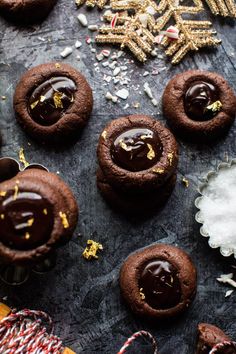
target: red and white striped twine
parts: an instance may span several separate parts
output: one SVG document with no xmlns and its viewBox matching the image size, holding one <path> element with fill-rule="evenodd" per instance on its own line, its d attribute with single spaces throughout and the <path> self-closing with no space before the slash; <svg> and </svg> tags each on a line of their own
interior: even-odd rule
<svg viewBox="0 0 236 354">
<path fill-rule="evenodd" d="M 213 349 L 208 353 L 211 354 L 217 354 L 218 350 L 221 349 L 222 349 L 228 346 L 234 346 L 235 350 L 236 348 L 236 342 L 230 341 L 224 341 L 226 342 L 219 343 L 213 347 Z"/>
<path fill-rule="evenodd" d="M 126 351 L 136 339 L 140 337 L 147 337 L 150 341 L 152 343 L 153 349 L 153 354 L 158 354 L 158 352 L 157 343 L 155 339 L 149 332 L 142 330 L 135 333 L 129 338 L 127 340 L 124 344 L 120 350 L 117 354 L 124 354 Z"/>
<path fill-rule="evenodd" d="M 21 311 L 12 313 L 7 317 L 0 321 L 0 354 L 61 354 L 64 348 L 59 337 L 53 335 L 53 326 L 51 318 L 45 313 L 41 311 L 35 311 L 26 309 Z"/>
</svg>

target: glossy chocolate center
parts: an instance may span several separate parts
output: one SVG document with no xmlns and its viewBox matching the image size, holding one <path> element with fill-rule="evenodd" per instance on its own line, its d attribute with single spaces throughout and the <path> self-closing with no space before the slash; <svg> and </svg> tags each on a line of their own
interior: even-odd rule
<svg viewBox="0 0 236 354">
<path fill-rule="evenodd" d="M 68 109 L 73 102 L 76 89 L 75 83 L 70 79 L 66 77 L 62 76 L 53 77 L 45 81 L 37 87 L 33 91 L 29 99 L 28 105 L 28 109 L 31 116 L 34 121 L 41 125 L 48 126 L 52 125 L 58 121 L 62 116 L 64 112 Z"/>
<path fill-rule="evenodd" d="M 157 309 L 168 309 L 174 307 L 180 303 L 181 297 L 181 286 L 177 270 L 174 266 L 167 261 L 163 260 L 155 259 L 157 260 L 152 260 L 147 263 L 140 274 L 139 283 L 140 292 L 144 294 L 145 298 L 144 301 L 149 304 L 152 308 Z"/>
<path fill-rule="evenodd" d="M 214 111 L 214 109 L 210 106 L 214 103 L 219 100 L 219 94 L 217 88 L 212 84 L 207 82 L 201 81 L 194 81 L 188 89 L 185 95 L 184 101 L 185 111 L 189 118 L 193 120 L 200 121 L 211 120 L 218 111 Z"/>
<path fill-rule="evenodd" d="M 127 170 L 135 172 L 145 170 L 150 168 L 156 164 L 159 160 L 162 155 L 163 147 L 159 137 L 156 133 L 149 129 L 143 128 L 135 128 L 126 131 L 119 135 L 115 140 L 112 145 L 111 150 L 111 155 L 114 162 L 119 166 Z"/>
<path fill-rule="evenodd" d="M 53 213 L 53 207 L 47 200 L 37 193 L 19 191 L 16 184 L 15 190 L 7 193 L 5 196 L 0 197 L 0 241 L 7 246 L 13 249 L 24 250 L 32 249 L 45 243 L 49 239 L 53 226 L 53 222 L 54 218 Z"/>
</svg>

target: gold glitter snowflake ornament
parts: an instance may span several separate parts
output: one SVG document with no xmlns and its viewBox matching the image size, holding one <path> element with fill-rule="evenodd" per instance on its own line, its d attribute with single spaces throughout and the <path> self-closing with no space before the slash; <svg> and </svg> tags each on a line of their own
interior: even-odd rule
<svg viewBox="0 0 236 354">
<path fill-rule="evenodd" d="M 215 47 L 221 43 L 220 39 L 216 38 L 216 31 L 211 29 L 212 23 L 208 21 L 197 20 L 194 16 L 204 11 L 204 5 L 208 6 L 212 14 L 227 17 L 236 17 L 236 7 L 235 0 L 192 0 L 192 4 L 185 5 L 186 1 L 176 0 L 92 0 L 75 0 L 78 6 L 86 3 L 86 6 L 104 8 L 105 5 L 109 5 L 110 9 L 104 12 L 103 19 L 108 24 L 103 26 L 99 29 L 99 33 L 96 37 L 96 42 L 110 44 L 119 45 L 121 49 L 128 48 L 140 62 L 145 62 L 150 55 L 155 55 L 155 47 L 158 43 L 164 46 L 166 55 L 171 57 L 171 62 L 175 64 L 179 63 L 189 51 L 197 51 L 201 48 L 206 47 Z M 169 26 L 174 23 L 174 26 Z"/>
</svg>

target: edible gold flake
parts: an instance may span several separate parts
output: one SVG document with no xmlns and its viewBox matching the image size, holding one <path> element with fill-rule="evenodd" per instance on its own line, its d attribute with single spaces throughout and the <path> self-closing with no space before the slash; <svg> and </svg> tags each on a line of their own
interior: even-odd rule
<svg viewBox="0 0 236 354">
<path fill-rule="evenodd" d="M 46 215 L 48 214 L 48 212 L 46 208 L 44 209 L 43 210 L 43 214 Z"/>
<path fill-rule="evenodd" d="M 143 292 L 143 288 L 140 288 L 139 294 L 140 293 L 141 300 L 145 300 L 145 294 Z"/>
<path fill-rule="evenodd" d="M 5 216 L 6 215 L 2 214 L 0 216 L 1 220 L 4 220 Z"/>
<path fill-rule="evenodd" d="M 123 150 L 127 151 L 131 151 L 132 149 L 132 147 L 127 146 L 127 144 L 121 139 L 119 142 L 119 144 Z"/>
<path fill-rule="evenodd" d="M 107 136 L 107 132 L 108 131 L 104 130 L 101 135 L 103 138 L 105 140 Z"/>
<path fill-rule="evenodd" d="M 209 111 L 210 110 L 215 113 L 215 112 L 219 112 L 221 109 L 223 105 L 222 105 L 221 101 L 218 100 L 216 101 L 210 105 L 206 107 Z"/>
<path fill-rule="evenodd" d="M 24 153 L 24 149 L 22 148 L 20 148 L 19 153 L 19 161 L 23 164 L 25 168 L 29 166 L 29 164 L 26 160 Z"/>
<path fill-rule="evenodd" d="M 149 160 L 153 160 L 151 159 L 155 158 L 155 151 L 153 149 L 152 145 L 148 143 L 147 142 L 148 149 L 149 147 L 149 152 L 148 152 L 147 157 Z"/>
<path fill-rule="evenodd" d="M 60 92 L 55 92 L 53 95 L 53 99 L 55 108 L 63 108 L 62 98 L 64 94 Z"/>
<path fill-rule="evenodd" d="M 30 228 L 32 226 L 34 222 L 34 218 L 29 219 L 27 222 L 27 224 Z"/>
<path fill-rule="evenodd" d="M 102 244 L 99 243 L 92 240 L 88 240 L 87 242 L 87 246 L 84 251 L 83 253 L 83 257 L 86 259 L 91 260 L 93 258 L 98 259 L 97 253 L 99 250 L 103 250 L 103 248 Z"/>
<path fill-rule="evenodd" d="M 38 105 L 39 101 L 40 100 L 37 100 L 33 102 L 30 106 L 32 110 Z"/>
<path fill-rule="evenodd" d="M 30 239 L 30 234 L 27 232 L 26 231 L 25 238 L 26 239 Z"/>
<path fill-rule="evenodd" d="M 62 66 L 58 63 L 55 63 L 55 67 L 58 69 Z"/>
<path fill-rule="evenodd" d="M 164 173 L 164 169 L 158 168 L 154 169 L 151 171 L 158 174 L 163 174 Z"/>
<path fill-rule="evenodd" d="M 167 158 L 171 167 L 173 160 L 173 153 L 168 153 L 167 156 Z"/>
<path fill-rule="evenodd" d="M 0 191 L 0 197 L 5 197 L 7 193 L 6 191 Z"/>
<path fill-rule="evenodd" d="M 19 185 L 18 187 L 19 181 L 16 181 L 16 185 L 14 187 L 14 191 L 13 200 L 16 200 L 19 192 Z"/>
<path fill-rule="evenodd" d="M 65 229 L 69 228 L 69 224 L 66 213 L 63 213 L 61 210 L 59 213 L 60 219 L 61 217 L 62 224 Z"/>
<path fill-rule="evenodd" d="M 184 177 L 183 176 L 182 181 L 183 183 L 186 188 L 190 187 L 189 186 L 189 181 Z"/>
<path fill-rule="evenodd" d="M 41 95 L 39 100 L 40 102 L 41 103 L 45 101 L 46 99 L 46 97 L 42 95 Z"/>
</svg>

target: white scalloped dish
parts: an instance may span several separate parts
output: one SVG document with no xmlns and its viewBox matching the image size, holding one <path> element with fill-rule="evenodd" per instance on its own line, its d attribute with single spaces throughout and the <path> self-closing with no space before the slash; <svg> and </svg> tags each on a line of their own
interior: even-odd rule
<svg viewBox="0 0 236 354">
<path fill-rule="evenodd" d="M 220 163 L 216 171 L 209 172 L 206 177 L 206 182 L 199 187 L 200 196 L 195 201 L 195 205 L 199 210 L 195 216 L 196 221 L 201 224 L 200 232 L 202 236 L 210 238 L 208 242 L 211 248 L 220 248 L 220 252 L 222 255 L 227 257 L 233 254 L 236 259 L 236 158 L 229 163 Z"/>
</svg>

